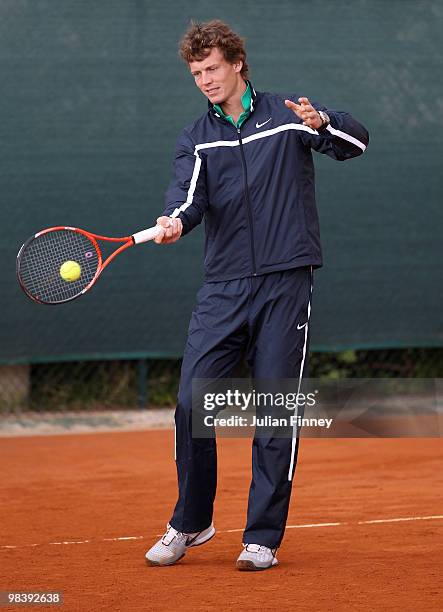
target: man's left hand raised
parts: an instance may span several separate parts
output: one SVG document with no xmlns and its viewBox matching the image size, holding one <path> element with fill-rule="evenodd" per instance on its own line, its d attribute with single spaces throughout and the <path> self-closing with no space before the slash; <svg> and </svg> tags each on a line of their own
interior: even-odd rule
<svg viewBox="0 0 443 612">
<path fill-rule="evenodd" d="M 293 111 L 303 122 L 303 124 L 313 129 L 318 129 L 324 124 L 318 112 L 311 104 L 308 98 L 304 97 L 300 97 L 299 100 L 300 104 L 296 104 L 296 103 L 290 100 L 285 100 L 285 105 Z"/>
</svg>

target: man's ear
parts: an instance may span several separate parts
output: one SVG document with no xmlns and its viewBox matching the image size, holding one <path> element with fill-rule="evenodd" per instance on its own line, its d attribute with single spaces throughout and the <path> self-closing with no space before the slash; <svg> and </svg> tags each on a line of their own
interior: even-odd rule
<svg viewBox="0 0 443 612">
<path fill-rule="evenodd" d="M 241 71 L 243 67 L 243 63 L 240 59 L 239 61 L 233 64 L 235 72 L 241 72 Z"/>
</svg>

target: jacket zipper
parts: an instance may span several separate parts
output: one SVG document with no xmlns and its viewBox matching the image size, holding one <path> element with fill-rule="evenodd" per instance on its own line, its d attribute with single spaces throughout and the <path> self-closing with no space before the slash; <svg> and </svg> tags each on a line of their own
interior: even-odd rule
<svg viewBox="0 0 443 612">
<path fill-rule="evenodd" d="M 249 221 L 250 237 L 251 250 L 253 267 L 253 276 L 257 276 L 255 253 L 254 235 L 253 222 L 252 210 L 249 197 L 249 193 L 247 179 L 247 170 L 245 158 L 243 149 L 243 145 L 241 137 L 241 128 L 236 128 L 237 130 L 240 148 L 244 177 L 244 187 L 246 207 L 247 209 Z"/>
</svg>

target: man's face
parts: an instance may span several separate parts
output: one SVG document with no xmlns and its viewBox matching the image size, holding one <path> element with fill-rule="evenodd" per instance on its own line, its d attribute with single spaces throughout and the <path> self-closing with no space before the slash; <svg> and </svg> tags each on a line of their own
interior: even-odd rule
<svg viewBox="0 0 443 612">
<path fill-rule="evenodd" d="M 231 64 L 226 61 L 221 51 L 217 48 L 212 48 L 210 53 L 207 57 L 200 61 L 193 61 L 189 63 L 190 72 L 194 77 L 196 85 L 209 100 L 213 104 L 221 104 L 235 94 L 241 78 L 240 73 L 242 66 L 241 60 L 235 64 Z"/>
</svg>

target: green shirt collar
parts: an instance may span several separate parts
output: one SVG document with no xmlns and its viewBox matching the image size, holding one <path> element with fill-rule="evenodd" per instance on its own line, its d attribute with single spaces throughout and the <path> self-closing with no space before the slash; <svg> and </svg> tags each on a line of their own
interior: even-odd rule
<svg viewBox="0 0 443 612">
<path fill-rule="evenodd" d="M 240 128 L 243 123 L 249 115 L 251 110 L 251 105 L 252 95 L 251 88 L 249 82 L 246 82 L 246 89 L 241 99 L 242 104 L 244 111 L 239 117 L 236 124 L 231 115 L 225 115 L 220 105 L 215 104 L 213 106 L 214 110 L 222 117 L 236 127 Z"/>
</svg>

